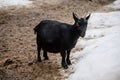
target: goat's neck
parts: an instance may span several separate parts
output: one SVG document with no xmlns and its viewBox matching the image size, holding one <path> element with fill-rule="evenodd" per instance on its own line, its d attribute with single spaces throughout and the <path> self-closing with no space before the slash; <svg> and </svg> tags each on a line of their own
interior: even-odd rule
<svg viewBox="0 0 120 80">
<path fill-rule="evenodd" d="M 77 40 L 80 36 L 80 35 L 76 27 L 78 27 L 74 24 L 72 27 L 72 32 L 71 30 L 72 35 L 72 39 L 73 38 Z"/>
</svg>

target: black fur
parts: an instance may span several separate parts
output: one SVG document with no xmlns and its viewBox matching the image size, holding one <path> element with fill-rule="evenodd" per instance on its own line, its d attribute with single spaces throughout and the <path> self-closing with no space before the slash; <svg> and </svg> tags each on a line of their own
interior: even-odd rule
<svg viewBox="0 0 120 80">
<path fill-rule="evenodd" d="M 42 48 L 44 52 L 43 57 L 44 55 L 46 61 L 47 60 L 49 59 L 47 55 L 47 52 L 57 53 L 60 52 L 62 57 L 62 61 L 61 63 L 63 68 L 67 69 L 69 67 L 66 65 L 70 65 L 71 63 L 70 59 L 69 58 L 71 50 L 71 49 L 75 47 L 77 41 L 80 36 L 83 37 L 85 36 L 85 34 L 87 26 L 87 22 L 90 16 L 90 15 L 85 18 L 80 18 L 79 20 L 73 12 L 73 16 L 75 23 L 72 25 L 65 23 L 60 22 L 51 20 L 44 20 L 39 23 L 34 29 L 34 32 L 37 33 L 37 43 L 38 57 L 38 61 L 42 62 L 41 61 L 40 52 Z"/>
</svg>

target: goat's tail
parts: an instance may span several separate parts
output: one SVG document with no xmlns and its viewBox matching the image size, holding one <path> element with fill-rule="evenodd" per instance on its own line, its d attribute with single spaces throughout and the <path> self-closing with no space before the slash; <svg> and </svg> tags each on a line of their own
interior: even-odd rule
<svg viewBox="0 0 120 80">
<path fill-rule="evenodd" d="M 32 30 L 34 30 L 34 34 L 36 34 L 37 30 L 38 30 L 39 26 L 37 26 Z"/>
<path fill-rule="evenodd" d="M 34 30 L 34 34 L 36 34 L 37 30 L 36 32 L 36 27 L 32 30 Z"/>
</svg>

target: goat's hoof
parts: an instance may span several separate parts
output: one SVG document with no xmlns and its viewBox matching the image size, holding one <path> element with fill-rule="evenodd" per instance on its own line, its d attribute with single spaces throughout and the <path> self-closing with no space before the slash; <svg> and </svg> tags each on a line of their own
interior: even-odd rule
<svg viewBox="0 0 120 80">
<path fill-rule="evenodd" d="M 44 58 L 44 60 L 49 60 L 48 56 L 47 58 Z"/>
<path fill-rule="evenodd" d="M 65 69 L 68 69 L 68 66 L 66 65 L 62 67 Z"/>
<path fill-rule="evenodd" d="M 40 59 L 38 59 L 38 62 L 42 62 L 42 60 Z"/>
<path fill-rule="evenodd" d="M 65 70 L 66 69 L 68 68 L 67 64 L 62 64 L 62 66 Z"/>
<path fill-rule="evenodd" d="M 67 64 L 70 65 L 72 64 L 70 60 L 67 60 Z"/>
</svg>

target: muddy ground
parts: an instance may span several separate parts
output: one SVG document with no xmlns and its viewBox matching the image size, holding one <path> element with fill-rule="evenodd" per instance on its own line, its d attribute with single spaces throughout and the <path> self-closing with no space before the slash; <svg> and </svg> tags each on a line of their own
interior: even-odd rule
<svg viewBox="0 0 120 80">
<path fill-rule="evenodd" d="M 49 56 L 50 60 L 48 61 L 42 61 L 42 63 L 37 62 L 36 36 L 34 33 L 33 29 L 41 20 L 45 19 L 49 19 L 56 20 L 69 23 L 72 24 L 73 22 L 72 16 L 72 12 L 78 13 L 79 17 L 85 16 L 86 14 L 91 13 L 98 11 L 107 11 L 107 9 L 104 9 L 103 6 L 110 3 L 111 2 L 105 2 L 94 0 L 90 1 L 90 0 L 45 0 L 30 0 L 34 2 L 29 6 L 31 7 L 18 7 L 12 6 L 8 8 L 9 7 L 0 8 L 0 80 L 66 80 L 64 79 L 68 76 L 64 76 L 63 74 L 68 74 L 69 76 L 69 69 L 65 70 L 62 68 L 61 67 L 61 59 L 60 54 L 54 54 L 50 53 Z M 74 48 L 72 52 L 74 52 L 79 49 Z"/>
</svg>

